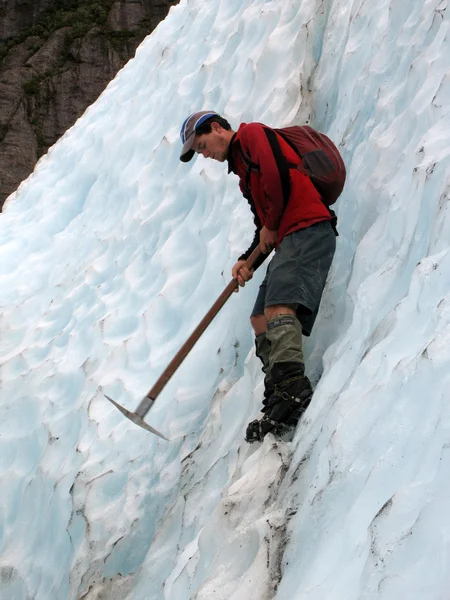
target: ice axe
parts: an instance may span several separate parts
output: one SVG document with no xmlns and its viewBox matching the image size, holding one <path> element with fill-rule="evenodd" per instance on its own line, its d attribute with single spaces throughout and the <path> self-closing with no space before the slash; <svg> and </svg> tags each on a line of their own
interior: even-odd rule
<svg viewBox="0 0 450 600">
<path fill-rule="evenodd" d="M 134 423 L 147 430 L 168 441 L 168 438 L 144 421 L 144 418 L 165 386 L 181 364 L 195 344 L 226 302 L 238 285 L 236 280 L 232 279 L 220 295 L 193 332 L 168 365 L 155 384 L 139 404 L 135 412 L 131 412 L 119 404 L 110 397 L 105 394 L 105 397 L 129 419 Z M 260 257 L 262 253 L 258 245 L 248 258 L 245 266 L 251 269 Z"/>
</svg>

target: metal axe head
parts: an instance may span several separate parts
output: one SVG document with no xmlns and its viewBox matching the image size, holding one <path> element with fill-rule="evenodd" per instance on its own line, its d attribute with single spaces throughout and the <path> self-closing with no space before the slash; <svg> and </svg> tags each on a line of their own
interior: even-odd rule
<svg viewBox="0 0 450 600">
<path fill-rule="evenodd" d="M 153 433 L 166 441 L 170 441 L 167 437 L 147 423 L 139 415 L 128 410 L 119 404 L 108 395 L 104 394 L 107 399 L 125 416 L 134 423 L 144 429 Z"/>
</svg>

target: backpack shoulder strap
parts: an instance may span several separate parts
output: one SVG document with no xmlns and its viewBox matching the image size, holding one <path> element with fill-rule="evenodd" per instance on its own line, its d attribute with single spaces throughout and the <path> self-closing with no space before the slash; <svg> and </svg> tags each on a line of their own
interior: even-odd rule
<svg viewBox="0 0 450 600">
<path fill-rule="evenodd" d="M 276 132 L 272 129 L 268 127 L 264 127 L 264 131 L 268 140 L 278 168 L 282 188 L 284 209 L 286 207 L 289 200 L 291 189 L 290 181 L 289 164 L 281 149 Z"/>
<path fill-rule="evenodd" d="M 282 138 L 301 159 L 302 157 L 297 147 L 292 142 L 283 132 L 281 129 L 277 129 L 277 132 Z"/>
<path fill-rule="evenodd" d="M 244 182 L 241 178 L 241 183 L 246 191 L 244 195 L 248 200 L 251 196 L 250 188 L 249 188 L 251 172 L 255 170 L 259 171 L 259 168 L 257 164 L 252 162 L 251 158 L 248 154 L 243 151 L 240 141 L 236 140 L 234 143 L 236 150 L 239 154 L 245 169 L 245 178 Z M 233 168 L 232 170 L 237 173 Z"/>
<path fill-rule="evenodd" d="M 276 162 L 279 173 L 282 189 L 284 209 L 286 208 L 290 194 L 290 177 L 289 170 L 290 166 L 287 160 L 283 154 L 276 134 L 274 130 L 264 125 L 264 130 Z M 245 187 L 249 190 L 251 171 L 260 171 L 260 166 L 252 161 L 250 156 L 243 151 L 241 146 L 239 144 L 239 149 L 246 171 Z"/>
</svg>

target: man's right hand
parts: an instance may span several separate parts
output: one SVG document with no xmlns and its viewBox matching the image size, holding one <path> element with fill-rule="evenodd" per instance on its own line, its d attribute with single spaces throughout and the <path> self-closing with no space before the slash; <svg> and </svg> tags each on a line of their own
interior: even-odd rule
<svg viewBox="0 0 450 600">
<path fill-rule="evenodd" d="M 244 287 L 246 282 L 250 280 L 253 276 L 253 269 L 248 269 L 245 265 L 247 260 L 240 260 L 232 267 L 232 277 L 237 280 L 239 286 Z M 236 288 L 236 292 L 239 290 Z"/>
</svg>

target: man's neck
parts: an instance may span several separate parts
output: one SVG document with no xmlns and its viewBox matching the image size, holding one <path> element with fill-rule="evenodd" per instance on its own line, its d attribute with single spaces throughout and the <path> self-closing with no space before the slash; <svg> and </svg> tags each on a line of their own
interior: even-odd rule
<svg viewBox="0 0 450 600">
<path fill-rule="evenodd" d="M 227 130 L 227 138 L 228 144 L 230 144 L 232 139 L 236 132 L 233 130 Z"/>
<path fill-rule="evenodd" d="M 232 146 L 234 138 L 236 134 L 236 132 L 232 130 L 230 132 L 231 134 L 228 147 L 227 156 L 226 158 L 228 162 L 228 172 L 229 174 L 232 170 L 234 173 L 234 162 L 232 154 Z"/>
</svg>

